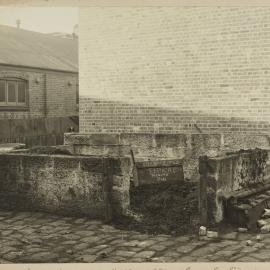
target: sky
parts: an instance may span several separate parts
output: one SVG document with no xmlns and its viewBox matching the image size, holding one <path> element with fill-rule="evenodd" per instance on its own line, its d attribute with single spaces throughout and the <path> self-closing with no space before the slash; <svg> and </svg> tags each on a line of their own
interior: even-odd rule
<svg viewBox="0 0 270 270">
<path fill-rule="evenodd" d="M 67 33 L 72 33 L 74 25 L 78 24 L 78 8 L 72 7 L 36 7 L 14 8 L 0 7 L 0 24 L 5 25 L 12 26 L 16 27 L 16 20 L 19 19 L 21 20 L 21 28 L 24 29 L 44 33 L 60 32 Z"/>
</svg>

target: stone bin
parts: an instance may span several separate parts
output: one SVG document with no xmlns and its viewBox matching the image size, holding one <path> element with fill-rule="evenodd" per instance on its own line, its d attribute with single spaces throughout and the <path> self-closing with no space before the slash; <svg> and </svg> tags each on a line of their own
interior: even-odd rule
<svg viewBox="0 0 270 270">
<path fill-rule="evenodd" d="M 119 157 L 103 157 L 72 155 L 57 155 L 35 154 L 25 152 L 21 153 L 6 153 L 0 154 L 0 202 L 1 208 L 8 209 L 40 211 L 70 215 L 87 216 L 93 218 L 98 218 L 109 220 L 125 214 L 129 206 L 130 162 L 129 158 Z"/>
<path fill-rule="evenodd" d="M 252 191 L 265 186 L 269 183 L 269 167 L 268 154 L 269 150 L 253 149 L 249 150 L 244 150 L 229 154 L 216 157 L 201 156 L 199 160 L 200 184 L 199 201 L 200 221 L 201 225 L 212 225 L 217 224 L 224 220 L 225 214 L 226 200 L 235 196 L 238 194 L 244 194 L 244 192 L 252 194 Z"/>
<path fill-rule="evenodd" d="M 269 135 L 243 134 L 239 133 L 227 134 L 219 133 L 215 134 L 199 133 L 186 134 L 182 133 L 177 134 L 145 133 L 122 133 L 118 134 L 90 133 L 65 133 L 64 140 L 65 147 L 68 147 L 72 153 L 83 155 L 97 155 L 120 156 L 125 156 L 130 157 L 130 150 L 132 150 L 136 162 L 147 161 L 172 160 L 183 160 L 183 168 L 185 177 L 194 181 L 199 181 L 199 157 L 204 155 L 211 156 L 216 156 L 229 151 L 237 151 L 241 149 L 260 148 L 269 148 Z"/>
</svg>

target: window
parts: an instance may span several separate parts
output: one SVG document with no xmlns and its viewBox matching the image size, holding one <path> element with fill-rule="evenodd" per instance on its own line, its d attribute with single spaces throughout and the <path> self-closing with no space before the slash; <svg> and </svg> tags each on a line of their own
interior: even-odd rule
<svg viewBox="0 0 270 270">
<path fill-rule="evenodd" d="M 27 83 L 25 80 L 12 78 L 8 78 L 2 79 L 1 77 L 0 82 L 0 107 L 14 107 L 18 108 L 27 106 Z"/>
</svg>

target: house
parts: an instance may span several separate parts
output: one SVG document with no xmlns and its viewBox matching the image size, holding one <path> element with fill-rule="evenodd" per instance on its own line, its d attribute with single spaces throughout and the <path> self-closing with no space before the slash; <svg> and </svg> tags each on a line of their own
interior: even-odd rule
<svg viewBox="0 0 270 270">
<path fill-rule="evenodd" d="M 22 119 L 49 117 L 64 117 L 77 115 L 78 91 L 78 40 L 76 37 L 72 38 L 63 38 L 52 35 L 35 32 L 13 27 L 0 25 L 0 119 L 9 119 L 13 118 L 18 119 Z"/>
<path fill-rule="evenodd" d="M 62 143 L 63 134 L 69 130 L 78 130 L 78 105 L 79 101 L 78 88 L 78 39 L 76 35 L 62 36 L 58 36 L 51 34 L 46 34 L 20 29 L 19 25 L 15 27 L 0 25 L 0 142 L 27 142 L 27 144 L 51 144 Z M 54 137 L 60 138 L 51 140 Z"/>
</svg>

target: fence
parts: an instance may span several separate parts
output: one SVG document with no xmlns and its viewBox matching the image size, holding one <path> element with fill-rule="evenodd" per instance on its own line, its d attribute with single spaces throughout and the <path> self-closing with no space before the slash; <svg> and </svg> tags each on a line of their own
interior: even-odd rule
<svg viewBox="0 0 270 270">
<path fill-rule="evenodd" d="M 77 116 L 71 116 L 69 117 L 41 118 L 27 119 L 10 119 L 0 120 L 0 143 L 24 143 L 28 146 L 45 145 L 56 145 L 63 144 L 64 133 L 68 132 L 71 126 L 73 127 L 75 132 L 78 132 L 79 122 Z"/>
</svg>

